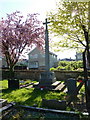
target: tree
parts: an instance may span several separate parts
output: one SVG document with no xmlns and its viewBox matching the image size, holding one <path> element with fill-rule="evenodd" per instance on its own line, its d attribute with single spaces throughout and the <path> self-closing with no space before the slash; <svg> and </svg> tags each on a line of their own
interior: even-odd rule
<svg viewBox="0 0 90 120">
<path fill-rule="evenodd" d="M 51 24 L 50 28 L 51 32 L 52 32 L 57 36 L 61 35 L 64 36 L 64 39 L 60 40 L 58 43 L 58 44 L 60 47 L 77 48 L 82 49 L 84 51 L 85 48 L 87 51 L 87 57 L 89 61 L 90 64 L 90 55 L 89 46 L 88 29 L 88 6 L 89 8 L 88 2 L 72 2 L 68 1 L 70 2 L 62 2 L 58 3 L 57 7 L 57 11 L 53 12 L 50 12 L 48 16 L 49 16 L 49 19 L 52 24 Z"/>
<path fill-rule="evenodd" d="M 13 79 L 14 76 L 13 75 L 14 67 L 16 63 L 17 63 L 19 58 L 22 54 L 22 53 L 26 48 L 26 47 L 30 49 L 33 45 L 37 45 L 38 47 L 42 47 L 44 43 L 44 29 L 41 25 L 41 22 L 37 20 L 37 14 L 31 14 L 27 15 L 26 21 L 25 19 L 19 11 L 17 11 L 11 14 L 7 14 L 7 18 L 5 21 L 2 17 L 2 20 L 0 22 L 0 32 L 1 30 L 0 35 L 1 35 L 0 38 L 0 44 L 1 52 L 5 55 L 8 67 L 9 67 L 10 75 L 10 79 Z"/>
<path fill-rule="evenodd" d="M 89 36 L 90 32 L 90 1 L 88 2 L 74 2 L 68 1 L 70 2 L 62 2 L 61 4 L 61 1 L 58 5 L 57 11 L 53 12 L 52 12 L 49 14 L 49 18 L 52 23 L 51 27 L 51 31 L 57 35 L 57 36 L 59 35 L 63 35 L 64 37 L 64 39 L 58 42 L 59 46 L 63 47 L 74 48 L 78 48 L 83 50 L 83 59 L 84 73 L 85 85 L 86 101 L 87 104 L 86 105 L 88 110 L 88 106 L 90 106 L 90 95 L 89 93 L 90 91 L 86 91 L 88 90 L 87 83 L 88 79 L 87 72 L 86 63 L 86 59 L 85 52 L 87 52 L 87 60 L 89 64 L 89 69 L 90 67 L 90 40 Z M 89 114 L 90 112 L 90 107 L 89 109 Z"/>
</svg>

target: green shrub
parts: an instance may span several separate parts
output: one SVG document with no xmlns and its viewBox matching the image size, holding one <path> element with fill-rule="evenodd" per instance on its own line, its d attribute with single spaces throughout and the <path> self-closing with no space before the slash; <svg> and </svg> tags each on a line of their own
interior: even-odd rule
<svg viewBox="0 0 90 120">
<path fill-rule="evenodd" d="M 56 68 L 52 68 L 49 70 L 79 70 L 80 68 L 80 71 L 83 67 L 83 62 L 81 61 L 61 61 L 58 63 L 58 67 Z"/>
<path fill-rule="evenodd" d="M 53 71 L 57 69 L 53 67 L 49 69 L 51 70 L 49 71 Z"/>
</svg>

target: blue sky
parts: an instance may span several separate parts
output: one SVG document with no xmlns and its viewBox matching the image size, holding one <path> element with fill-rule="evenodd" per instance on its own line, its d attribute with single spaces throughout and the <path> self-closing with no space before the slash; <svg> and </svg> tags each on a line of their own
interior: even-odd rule
<svg viewBox="0 0 90 120">
<path fill-rule="evenodd" d="M 23 14 L 23 15 L 27 15 L 29 13 L 39 13 L 40 15 L 40 17 L 41 21 L 45 19 L 47 11 L 50 11 L 51 9 L 55 9 L 56 1 L 58 0 L 0 0 L 0 18 L 3 17 L 7 16 L 6 15 L 6 13 L 11 13 L 16 11 L 17 10 L 21 11 Z"/>
<path fill-rule="evenodd" d="M 45 21 L 46 16 L 47 12 L 50 12 L 51 10 L 55 10 L 56 6 L 56 2 L 61 1 L 59 0 L 0 0 L 0 20 L 3 16 L 4 18 L 6 17 L 6 13 L 10 14 L 11 13 L 17 11 L 15 10 L 21 11 L 24 16 L 25 16 L 29 13 L 38 13 L 40 14 L 38 18 L 41 20 L 39 21 Z M 70 51 L 66 51 L 57 53 L 59 56 L 59 58 L 68 58 L 72 57 L 70 58 L 75 58 L 75 50 L 74 52 Z M 56 40 L 55 37 L 54 40 Z M 53 39 L 52 37 L 51 39 Z"/>
</svg>

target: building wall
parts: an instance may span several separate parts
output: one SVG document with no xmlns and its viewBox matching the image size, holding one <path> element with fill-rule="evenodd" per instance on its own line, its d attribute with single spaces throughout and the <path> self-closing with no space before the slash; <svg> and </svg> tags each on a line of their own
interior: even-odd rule
<svg viewBox="0 0 90 120">
<path fill-rule="evenodd" d="M 55 62 L 57 62 L 57 56 L 53 54 L 50 54 L 50 68 L 53 67 Z"/>
<path fill-rule="evenodd" d="M 27 58 L 29 58 L 28 62 L 28 66 L 29 70 L 31 68 L 40 68 L 38 69 L 44 68 L 45 70 L 45 53 L 37 48 L 35 48 L 35 49 L 31 51 L 28 55 L 29 57 Z M 50 53 L 49 56 L 50 54 L 49 58 L 50 56 L 50 68 L 55 64 L 53 63 L 57 61 L 57 56 L 54 54 Z"/>
<path fill-rule="evenodd" d="M 38 68 L 45 65 L 44 55 L 40 50 L 36 48 L 37 49 L 32 50 L 32 52 L 30 52 L 28 56 L 29 58 L 28 63 L 28 67 L 31 68 Z"/>
<path fill-rule="evenodd" d="M 7 63 L 5 57 L 3 57 L 2 60 L 2 67 L 7 67 Z"/>
</svg>

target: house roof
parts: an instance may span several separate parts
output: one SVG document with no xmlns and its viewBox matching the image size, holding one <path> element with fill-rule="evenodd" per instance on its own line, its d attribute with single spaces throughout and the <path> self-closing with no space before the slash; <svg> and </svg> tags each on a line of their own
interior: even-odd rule
<svg viewBox="0 0 90 120">
<path fill-rule="evenodd" d="M 35 51 L 33 50 L 38 50 L 43 53 L 45 53 L 45 49 L 41 51 L 38 47 L 35 47 L 34 49 L 30 51 L 28 55 L 32 53 L 33 52 Z M 51 54 L 57 56 L 56 54 L 50 51 L 49 50 L 49 54 Z"/>
<path fill-rule="evenodd" d="M 32 53 L 36 50 L 41 52 L 44 53 L 43 49 L 42 51 L 37 47 L 36 47 L 28 53 L 28 55 Z"/>
</svg>

